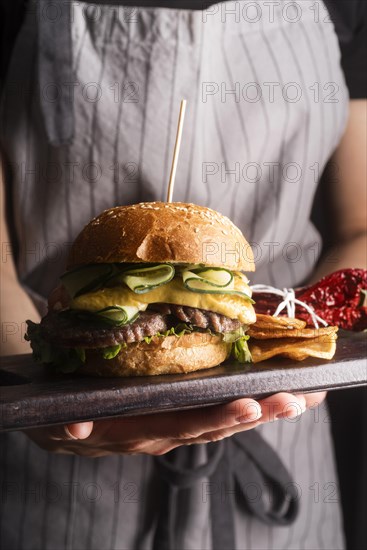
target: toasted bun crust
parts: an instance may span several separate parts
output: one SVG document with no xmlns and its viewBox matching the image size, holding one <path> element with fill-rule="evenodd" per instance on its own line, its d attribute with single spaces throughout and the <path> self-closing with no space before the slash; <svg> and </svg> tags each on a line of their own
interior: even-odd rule
<svg viewBox="0 0 367 550">
<path fill-rule="evenodd" d="M 223 362 L 228 357 L 231 348 L 231 344 L 223 342 L 220 336 L 203 333 L 193 333 L 179 337 L 173 336 L 163 337 L 156 337 L 149 343 L 143 342 L 127 345 L 115 358 L 107 360 L 102 359 L 100 353 L 96 350 L 86 350 L 86 362 L 79 371 L 84 374 L 107 377 L 117 377 L 186 373 L 216 366 Z"/>
<path fill-rule="evenodd" d="M 254 258 L 251 248 L 239 229 L 226 217 L 211 209 L 187 203 L 172 203 L 152 202 L 113 208 L 105 211 L 93 220 L 84 228 L 76 239 L 72 247 L 67 267 L 69 269 L 82 265 L 94 263 L 126 262 L 133 263 L 150 262 L 191 263 L 195 264 L 202 263 L 210 266 L 223 267 L 235 271 L 255 271 Z"/>
</svg>

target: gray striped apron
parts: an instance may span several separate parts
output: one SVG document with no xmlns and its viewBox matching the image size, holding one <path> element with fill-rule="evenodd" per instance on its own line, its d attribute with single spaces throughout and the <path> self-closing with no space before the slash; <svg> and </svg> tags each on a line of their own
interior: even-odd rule
<svg viewBox="0 0 367 550">
<path fill-rule="evenodd" d="M 258 268 L 251 280 L 283 287 L 300 284 L 312 273 L 320 252 L 321 238 L 310 221 L 310 212 L 319 177 L 341 137 L 346 121 L 348 95 L 340 67 L 337 39 L 322 2 L 282 2 L 225 2 L 200 11 L 72 3 L 72 81 L 41 82 L 39 78 L 39 39 L 34 8 L 27 15 L 16 44 L 2 101 L 1 136 L 4 152 L 11 166 L 11 199 L 18 250 L 17 267 L 20 280 L 43 313 L 46 297 L 57 281 L 73 238 L 90 218 L 106 207 L 148 200 L 164 200 L 169 172 L 180 98 L 189 99 L 174 195 L 174 199 L 206 205 L 231 217 L 252 243 Z M 152 456 L 113 456 L 95 459 L 51 454 L 39 449 L 22 433 L 12 433 L 1 437 L 1 471 L 7 481 L 3 483 L 1 533 L 4 549 L 151 549 L 157 519 L 159 483 Z M 300 503 L 300 514 L 290 527 L 265 525 L 249 514 L 237 496 L 234 510 L 236 549 L 344 548 L 341 515 L 327 409 L 324 405 L 294 420 L 281 420 L 257 429 L 266 441 L 274 447 L 293 477 Z M 176 527 L 177 549 L 212 549 L 208 479 L 185 492 Z M 193 454 L 196 465 L 206 462 L 207 446 L 199 445 Z M 69 65 L 59 47 L 60 72 Z M 56 11 L 40 13 L 51 20 L 61 16 Z M 224 486 L 221 503 L 225 508 L 228 496 Z"/>
</svg>

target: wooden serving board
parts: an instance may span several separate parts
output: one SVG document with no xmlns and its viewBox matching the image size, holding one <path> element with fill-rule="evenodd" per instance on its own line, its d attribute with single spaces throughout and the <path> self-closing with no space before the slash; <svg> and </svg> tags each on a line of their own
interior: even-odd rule
<svg viewBox="0 0 367 550">
<path fill-rule="evenodd" d="M 124 378 L 95 378 L 78 375 L 54 374 L 51 370 L 35 364 L 30 355 L 3 357 L 0 370 L 0 431 L 23 429 L 63 423 L 129 415 L 135 415 L 192 408 L 225 402 L 242 397 L 253 397 L 258 398 L 281 391 L 298 392 L 307 392 L 355 387 L 367 384 L 367 333 L 345 333 L 338 338 L 336 356 L 330 361 L 309 358 L 301 363 L 278 358 L 255 364 L 240 365 L 229 361 L 217 367 L 190 374 Z"/>
</svg>

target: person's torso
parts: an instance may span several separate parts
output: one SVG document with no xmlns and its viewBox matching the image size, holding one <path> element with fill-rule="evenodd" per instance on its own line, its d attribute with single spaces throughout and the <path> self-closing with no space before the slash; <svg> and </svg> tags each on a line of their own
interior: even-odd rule
<svg viewBox="0 0 367 550">
<path fill-rule="evenodd" d="M 31 14 L 27 17 L 14 50 L 2 104 L 1 137 L 12 168 L 12 206 L 19 248 L 18 271 L 22 282 L 42 303 L 64 269 L 69 246 L 84 224 L 100 211 L 113 205 L 165 199 L 180 100 L 186 97 L 188 104 L 173 199 L 202 204 L 230 216 L 253 245 L 257 266 L 254 281 L 286 287 L 299 284 L 311 273 L 320 253 L 321 239 L 309 220 L 314 195 L 322 169 L 340 140 L 346 121 L 348 96 L 340 67 L 337 39 L 321 3 L 303 2 L 225 2 L 201 11 L 143 8 L 125 9 L 119 6 L 73 3 L 71 82 L 51 81 L 40 90 L 39 81 L 37 27 Z M 12 481 L 20 480 L 8 508 L 13 518 L 5 521 L 6 540 L 21 541 L 22 548 L 92 548 L 149 548 L 154 513 L 154 477 L 151 457 L 114 457 L 92 461 L 81 457 L 51 456 L 26 442 L 23 434 L 8 434 L 3 463 Z M 262 427 L 262 434 L 277 450 L 303 492 L 304 504 L 296 524 L 289 530 L 266 528 L 237 510 L 238 547 L 297 548 L 322 542 L 341 547 L 340 515 L 336 503 L 320 507 L 307 487 L 317 482 L 321 486 L 335 478 L 327 423 L 313 421 L 311 412 L 306 414 L 299 425 L 283 422 Z M 73 90 L 75 136 L 71 143 L 55 147 L 49 143 L 44 120 L 45 110 L 57 118 L 57 95 L 63 86 Z M 182 533 L 185 548 L 210 548 L 209 509 L 199 490 L 192 495 L 185 522 L 189 534 Z M 25 498 L 22 491 L 49 482 L 52 494 L 35 501 L 32 495 Z M 57 62 L 63 67 L 65 51 L 59 49 Z M 69 487 L 78 482 L 77 496 L 71 496 Z M 122 492 L 116 503 L 115 482 Z"/>
</svg>

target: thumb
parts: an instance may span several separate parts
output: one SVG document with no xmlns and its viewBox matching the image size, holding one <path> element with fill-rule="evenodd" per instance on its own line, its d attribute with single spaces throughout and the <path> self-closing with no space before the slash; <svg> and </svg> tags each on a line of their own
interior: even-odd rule
<svg viewBox="0 0 367 550">
<path fill-rule="evenodd" d="M 61 441 L 68 441 L 81 439 L 85 439 L 89 437 L 93 430 L 93 421 L 79 423 L 69 424 L 59 426 L 55 426 L 51 428 L 50 438 L 54 440 Z"/>
</svg>

